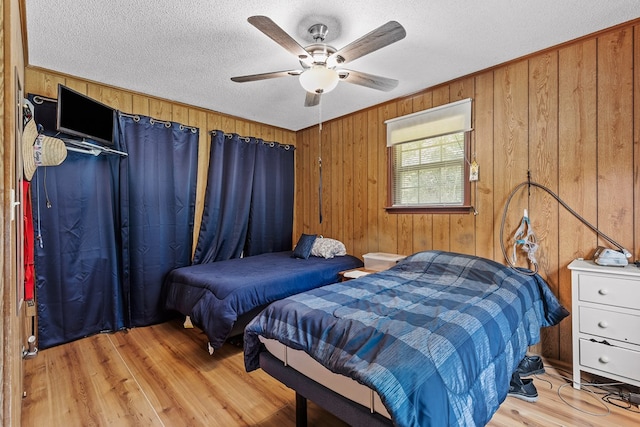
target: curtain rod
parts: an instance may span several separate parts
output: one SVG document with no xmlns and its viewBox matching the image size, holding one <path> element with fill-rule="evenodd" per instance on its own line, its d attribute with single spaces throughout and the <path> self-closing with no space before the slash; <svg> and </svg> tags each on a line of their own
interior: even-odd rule
<svg viewBox="0 0 640 427">
<path fill-rule="evenodd" d="M 245 141 L 245 142 L 249 142 L 252 138 L 262 141 L 263 144 L 267 144 L 271 147 L 275 147 L 276 145 L 281 146 L 288 150 L 292 148 L 295 149 L 295 146 L 289 144 L 285 144 L 275 141 L 265 141 L 260 138 L 254 137 L 247 137 L 238 135 L 234 133 L 228 133 L 221 131 L 216 130 L 207 131 L 210 135 L 214 135 L 218 132 L 222 132 L 223 136 L 229 138 L 236 136 Z"/>
<path fill-rule="evenodd" d="M 167 128 L 170 128 L 174 122 L 169 121 L 165 121 L 149 117 L 150 124 L 161 123 Z M 118 111 L 118 115 L 132 118 L 136 123 L 140 121 L 141 116 L 136 114 L 129 114 Z M 182 124 L 175 123 L 179 125 L 179 129 L 182 130 L 189 129 L 192 133 L 196 133 L 199 129 L 196 127 L 187 126 Z"/>
</svg>

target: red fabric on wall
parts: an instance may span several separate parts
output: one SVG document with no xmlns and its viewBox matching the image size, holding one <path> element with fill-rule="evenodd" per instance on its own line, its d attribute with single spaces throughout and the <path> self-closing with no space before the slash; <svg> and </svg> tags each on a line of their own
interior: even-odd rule
<svg viewBox="0 0 640 427">
<path fill-rule="evenodd" d="M 23 204 L 24 238 L 24 258 L 25 296 L 25 300 L 33 300 L 34 298 L 35 279 L 34 258 L 34 233 L 31 201 L 29 196 L 30 182 L 26 180 L 23 180 L 23 190 L 22 194 Z"/>
</svg>

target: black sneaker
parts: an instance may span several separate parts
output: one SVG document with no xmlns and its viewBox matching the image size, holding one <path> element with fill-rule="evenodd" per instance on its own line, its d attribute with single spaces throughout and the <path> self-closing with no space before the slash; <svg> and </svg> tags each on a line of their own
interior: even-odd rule
<svg viewBox="0 0 640 427">
<path fill-rule="evenodd" d="M 538 394 L 532 379 L 521 379 L 518 373 L 514 372 L 511 379 L 510 384 L 508 395 L 529 402 L 536 402 L 538 399 Z"/>
<path fill-rule="evenodd" d="M 540 356 L 533 355 L 535 356 L 525 356 L 519 364 L 516 371 L 521 377 L 525 377 L 530 376 L 536 374 L 542 374 L 545 372 L 542 360 Z"/>
</svg>

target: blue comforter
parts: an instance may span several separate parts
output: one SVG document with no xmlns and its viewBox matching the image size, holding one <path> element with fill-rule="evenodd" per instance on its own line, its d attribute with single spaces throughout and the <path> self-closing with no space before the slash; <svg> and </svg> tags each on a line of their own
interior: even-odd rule
<svg viewBox="0 0 640 427">
<path fill-rule="evenodd" d="M 284 251 L 184 267 L 173 270 L 168 274 L 164 284 L 164 293 L 165 307 L 190 316 L 193 323 L 205 332 L 213 349 L 218 349 L 223 345 L 239 316 L 279 299 L 320 286 L 336 282 L 340 271 L 360 267 L 364 264 L 358 258 L 348 255 L 328 259 L 312 256 L 307 259 L 292 258 L 292 251 Z"/>
<path fill-rule="evenodd" d="M 432 426 L 485 425 L 507 395 L 510 377 L 529 346 L 540 341 L 540 328 L 556 324 L 568 315 L 539 275 L 527 276 L 488 259 L 437 251 L 415 253 L 388 270 L 353 280 L 322 287 L 275 302 L 268 307 L 245 328 L 245 366 L 248 372 L 259 368 L 259 354 L 262 349 L 258 335 L 276 339 L 290 347 L 304 351 L 332 371 L 353 378 L 377 391 L 397 426 Z"/>
</svg>

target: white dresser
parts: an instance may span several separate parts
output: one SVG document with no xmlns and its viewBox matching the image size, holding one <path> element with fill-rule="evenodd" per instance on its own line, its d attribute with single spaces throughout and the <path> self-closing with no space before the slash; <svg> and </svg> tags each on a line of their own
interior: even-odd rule
<svg viewBox="0 0 640 427">
<path fill-rule="evenodd" d="M 568 266 L 572 274 L 572 310 L 573 370 L 574 388 L 580 388 L 580 371 L 592 373 L 620 382 L 640 386 L 640 269 L 632 264 L 625 267 L 605 267 L 586 260 L 575 260 Z"/>
</svg>

